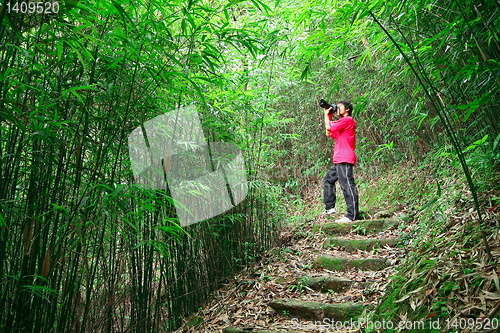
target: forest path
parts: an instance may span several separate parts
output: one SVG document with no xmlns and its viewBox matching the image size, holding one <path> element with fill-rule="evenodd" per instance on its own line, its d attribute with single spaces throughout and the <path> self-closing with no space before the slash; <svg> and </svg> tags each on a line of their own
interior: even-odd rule
<svg viewBox="0 0 500 333">
<path fill-rule="evenodd" d="M 212 301 L 191 318 L 180 332 L 268 333 L 303 332 L 353 332 L 348 329 L 337 329 L 339 322 L 355 322 L 375 306 L 387 287 L 398 263 L 405 251 L 396 245 L 404 244 L 404 236 L 397 226 L 402 222 L 395 213 L 370 211 L 363 214 L 365 219 L 351 223 L 339 223 L 333 222 L 342 215 L 338 213 L 327 216 L 319 215 L 311 220 L 304 217 L 297 217 L 296 222 L 281 232 L 281 247 L 271 250 L 254 266 L 236 276 L 233 281 L 217 291 Z"/>
</svg>

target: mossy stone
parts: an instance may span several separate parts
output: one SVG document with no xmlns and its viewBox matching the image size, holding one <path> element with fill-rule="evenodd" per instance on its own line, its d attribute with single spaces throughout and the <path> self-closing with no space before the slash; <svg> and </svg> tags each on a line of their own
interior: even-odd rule
<svg viewBox="0 0 500 333">
<path fill-rule="evenodd" d="M 361 270 L 367 270 L 378 271 L 390 266 L 390 265 L 387 259 L 375 258 L 364 258 L 362 259 L 355 259 L 350 261 L 349 263 L 349 267 L 357 268 Z"/>
<path fill-rule="evenodd" d="M 366 220 L 353 222 L 352 225 L 353 229 L 358 231 L 356 233 L 363 233 L 363 231 L 369 234 L 377 233 L 383 231 L 390 229 L 392 227 L 401 223 L 401 220 L 396 218 L 385 218 L 387 219 Z"/>
<path fill-rule="evenodd" d="M 327 238 L 323 244 L 323 248 L 334 247 L 338 247 L 345 248 L 346 251 L 353 252 L 358 249 L 364 251 L 369 251 L 375 248 L 382 248 L 387 245 L 394 247 L 401 239 L 363 239 L 353 240 L 337 238 Z"/>
<path fill-rule="evenodd" d="M 364 310 L 364 307 L 362 303 L 356 303 L 348 302 L 340 304 L 336 304 L 308 301 L 304 301 L 293 299 L 285 299 L 283 300 L 276 300 L 269 303 L 269 306 L 279 313 L 285 311 L 291 315 L 308 320 L 321 320 L 325 318 L 329 318 L 338 321 L 344 321 L 356 318 L 362 314 Z"/>
<path fill-rule="evenodd" d="M 348 270 L 352 268 L 356 268 L 362 270 L 371 270 L 376 271 L 381 270 L 389 266 L 387 259 L 371 258 L 355 259 L 351 260 L 343 258 L 339 258 L 331 256 L 318 256 L 314 263 L 314 268 L 324 268 L 332 270 L 340 271 L 344 271 Z"/>
<path fill-rule="evenodd" d="M 322 268 L 333 269 L 338 271 L 342 271 L 346 270 L 347 266 L 349 260 L 344 258 L 339 258 L 331 256 L 318 256 L 315 260 L 314 264 L 312 265 L 316 268 Z"/>
<path fill-rule="evenodd" d="M 350 319 L 354 319 L 360 316 L 364 312 L 364 307 L 362 303 L 347 302 L 340 304 L 333 304 L 325 307 L 324 309 L 325 313 L 324 318 L 330 318 L 336 321 L 346 321 Z"/>
<path fill-rule="evenodd" d="M 335 235 L 344 235 L 350 232 L 352 228 L 352 227 L 351 223 L 339 223 L 333 222 L 335 223 L 327 223 L 323 225 L 323 230 L 326 234 Z"/>
<path fill-rule="evenodd" d="M 332 222 L 324 224 L 322 228 L 325 233 L 331 235 L 344 235 L 349 233 L 353 228 L 356 233 L 361 234 L 372 234 L 387 230 L 388 229 L 401 223 L 401 220 L 397 218 L 385 218 L 387 219 L 365 220 L 361 220 L 349 223 L 343 222 L 345 223 Z"/>
<path fill-rule="evenodd" d="M 305 276 L 303 277 L 297 278 L 297 281 L 300 282 L 314 290 L 318 290 L 323 292 L 327 292 L 331 291 L 336 292 L 343 292 L 353 284 L 353 280 L 344 279 L 336 277 L 328 277 L 330 276 L 313 278 Z"/>
</svg>

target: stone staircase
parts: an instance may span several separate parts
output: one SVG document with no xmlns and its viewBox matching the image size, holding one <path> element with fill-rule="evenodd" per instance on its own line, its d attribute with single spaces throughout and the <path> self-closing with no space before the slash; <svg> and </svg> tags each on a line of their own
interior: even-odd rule
<svg viewBox="0 0 500 333">
<path fill-rule="evenodd" d="M 330 222 L 320 225 L 313 225 L 313 234 L 322 231 L 330 237 L 325 240 L 322 247 L 326 253 L 330 248 L 343 252 L 342 256 L 319 254 L 312 265 L 315 273 L 351 272 L 356 270 L 369 271 L 377 271 L 382 270 L 390 266 L 389 260 L 378 257 L 375 250 L 395 246 L 400 242 L 400 238 L 384 239 L 386 230 L 397 226 L 402 221 L 396 218 L 381 218 L 373 220 L 364 220 L 347 223 Z M 330 323 L 356 321 L 363 314 L 372 309 L 359 302 L 325 303 L 290 298 L 273 300 L 267 304 L 278 313 L 296 319 L 297 323 L 314 322 Z M 299 276 L 296 281 L 303 286 L 324 293 L 344 293 L 351 288 L 355 288 L 363 290 L 370 288 L 371 282 L 359 282 L 349 279 L 332 276 Z M 250 330 L 255 333 L 289 333 L 304 332 L 304 330 L 279 330 Z M 250 331 L 247 329 L 237 329 L 233 327 L 229 327 L 224 330 L 225 333 L 243 333 Z M 358 258 L 354 258 L 357 253 Z M 358 257 L 363 254 L 363 258 Z M 347 234 L 351 235 L 348 239 Z"/>
</svg>

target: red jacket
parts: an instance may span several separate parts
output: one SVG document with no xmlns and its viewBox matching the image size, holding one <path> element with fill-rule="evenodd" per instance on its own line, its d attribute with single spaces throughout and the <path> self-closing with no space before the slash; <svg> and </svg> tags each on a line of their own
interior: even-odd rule
<svg viewBox="0 0 500 333">
<path fill-rule="evenodd" d="M 334 164 L 345 163 L 349 163 L 355 165 L 356 159 L 356 155 L 354 151 L 356 142 L 356 124 L 354 120 L 350 116 L 346 116 L 334 122 L 330 120 L 329 124 L 332 132 L 332 139 L 336 139 L 334 151 L 333 162 Z"/>
</svg>

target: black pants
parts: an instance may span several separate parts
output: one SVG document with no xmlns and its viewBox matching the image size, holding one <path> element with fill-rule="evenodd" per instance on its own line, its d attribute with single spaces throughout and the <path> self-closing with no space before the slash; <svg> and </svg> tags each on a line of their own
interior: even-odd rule
<svg viewBox="0 0 500 333">
<path fill-rule="evenodd" d="M 348 163 L 341 163 L 339 164 L 335 164 L 326 174 L 324 178 L 324 202 L 326 210 L 330 209 L 335 207 L 336 199 L 336 193 L 335 182 L 338 180 L 344 195 L 345 201 L 346 201 L 347 211 L 346 217 L 352 220 L 358 219 L 359 208 L 358 205 L 358 194 L 354 180 L 353 171 L 353 165 Z"/>
</svg>

